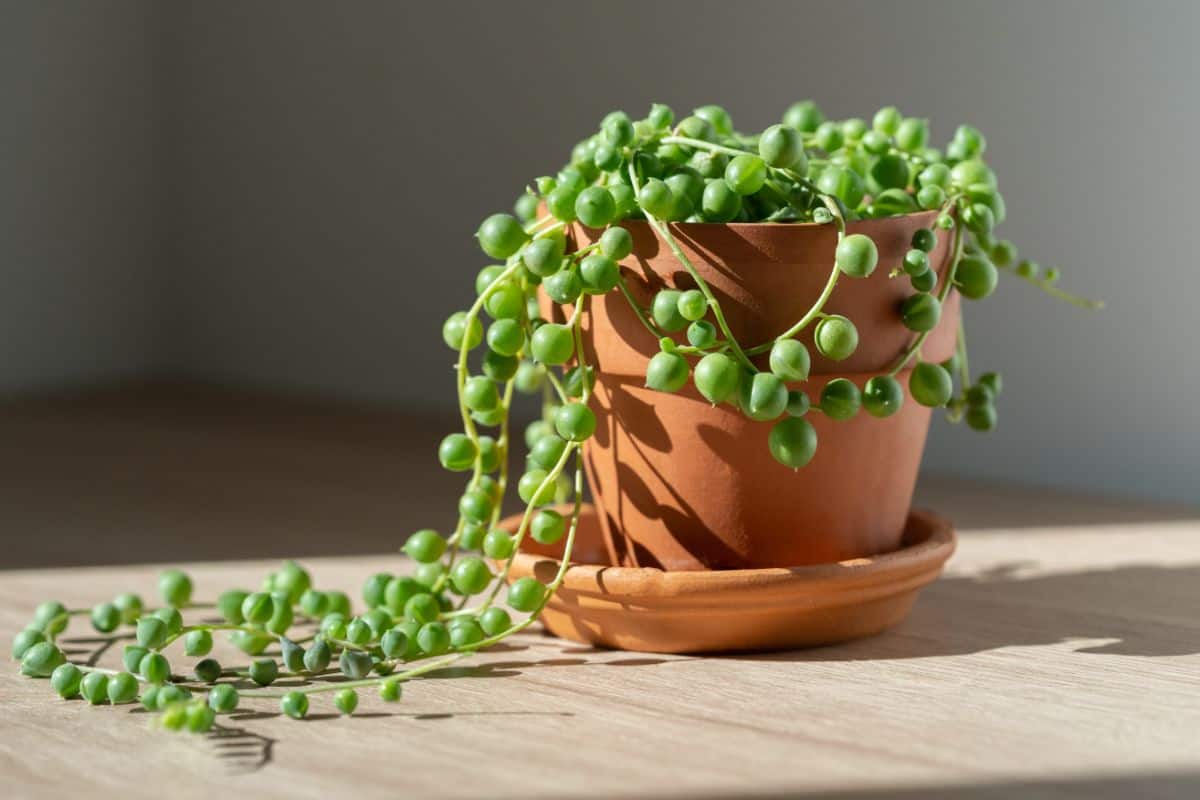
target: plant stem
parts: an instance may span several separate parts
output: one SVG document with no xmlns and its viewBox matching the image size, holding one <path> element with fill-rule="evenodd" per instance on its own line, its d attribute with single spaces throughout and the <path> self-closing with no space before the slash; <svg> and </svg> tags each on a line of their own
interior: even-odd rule
<svg viewBox="0 0 1200 800">
<path fill-rule="evenodd" d="M 659 331 L 653 326 L 637 303 L 624 280 L 624 277 L 619 275 L 617 285 L 623 295 L 631 308 L 639 320 L 649 333 L 657 339 L 662 337 L 663 333 Z"/>
<path fill-rule="evenodd" d="M 506 494 L 508 475 L 508 454 L 510 431 L 510 416 L 511 402 L 515 384 L 514 379 L 506 381 L 502 402 L 505 412 L 500 427 L 496 445 L 499 462 L 499 468 L 497 480 L 498 494 L 502 499 Z M 497 502 L 493 512 L 491 524 L 493 527 L 502 512 L 502 503 Z"/>
<path fill-rule="evenodd" d="M 490 607 L 507 581 L 513 563 L 529 525 L 535 507 L 535 503 L 531 502 L 526 505 L 521 521 L 513 538 L 513 551 L 506 560 L 502 569 L 486 599 L 480 608 L 481 612 Z M 562 472 L 571 453 L 581 447 L 581 442 L 568 442 L 559 459 L 539 484 L 533 494 L 534 500 L 554 483 Z M 572 316 L 568 322 L 575 340 L 577 365 L 582 369 L 586 367 L 583 354 L 580 324 L 584 303 L 589 295 L 581 295 L 576 302 Z M 549 369 L 546 374 L 565 403 L 568 399 L 564 389 Z M 584 380 L 581 402 L 586 404 L 590 396 L 588 381 Z"/>
<path fill-rule="evenodd" d="M 938 302 L 944 304 L 945 300 L 953 286 L 953 282 L 957 267 L 962 255 L 965 238 L 962 232 L 962 225 L 960 221 L 955 226 L 955 236 L 952 251 L 951 261 L 937 296 Z M 919 350 L 933 329 L 920 332 L 894 366 L 889 370 L 888 375 L 893 377 L 901 371 Z"/>
<path fill-rule="evenodd" d="M 1051 296 L 1081 308 L 1093 310 L 1099 310 L 1105 308 L 1106 304 L 1101 300 L 1094 300 L 1071 294 L 1062 290 L 1049 281 L 1035 276 L 1025 276 L 1020 274 L 1011 266 L 1001 266 L 997 265 L 1000 270 L 1013 275 L 1034 286 Z"/>
<path fill-rule="evenodd" d="M 747 155 L 758 155 L 750 150 L 734 148 L 688 137 L 672 135 L 665 137 L 660 141 L 664 144 L 674 144 L 691 147 L 734 156 Z"/>
<path fill-rule="evenodd" d="M 478 319 L 479 313 L 490 296 L 510 277 L 520 268 L 520 260 L 514 255 L 509 260 L 504 271 L 493 280 L 480 294 L 467 312 L 463 339 L 459 349 L 459 356 L 456 366 L 456 385 L 460 415 L 463 422 L 464 432 L 472 442 L 478 452 L 480 437 L 464 398 L 464 391 L 468 371 L 467 366 L 470 339 L 469 332 L 471 324 Z M 454 532 L 448 539 L 451 549 L 450 561 L 452 567 L 466 519 L 460 514 Z M 468 491 L 476 488 L 482 476 L 481 461 L 477 458 L 468 487 Z M 446 572 L 435 582 L 434 591 L 439 591 L 448 579 L 449 567 Z M 555 227 L 552 226 L 538 234 L 539 237 Z M 505 414 L 507 419 L 507 408 Z"/>
<path fill-rule="evenodd" d="M 718 300 L 707 283 L 701 276 L 676 241 L 667 224 L 659 220 L 644 210 L 647 221 L 651 226 L 666 243 L 679 262 L 685 267 L 707 300 L 720 329 L 729 343 L 735 356 L 751 371 L 757 371 L 754 365 L 743 351 L 730 330 Z M 632 163 L 628 168 L 635 194 L 640 190 L 640 182 Z"/>
<path fill-rule="evenodd" d="M 239 631 L 248 633 L 261 634 L 265 632 L 262 630 L 243 625 L 223 624 L 201 624 L 197 625 L 183 626 L 178 633 L 167 636 L 157 650 L 161 651 L 180 638 L 191 632 L 204 630 L 211 631 Z"/>
<path fill-rule="evenodd" d="M 564 546 L 564 551 L 555 577 L 544 591 L 543 598 L 539 605 L 523 620 L 504 632 L 492 636 L 464 648 L 462 652 L 473 652 L 490 646 L 530 626 L 538 617 L 556 590 L 560 587 L 570 563 L 570 559 L 581 514 L 583 482 L 582 453 L 580 448 L 576 448 L 576 466 L 574 486 L 575 494 L 575 503 Z M 507 578 L 507 564 L 504 577 Z"/>
<path fill-rule="evenodd" d="M 959 375 L 961 384 L 964 388 L 970 385 L 970 375 L 968 359 L 967 344 L 965 338 L 965 330 L 963 322 L 960 316 L 957 331 L 956 351 L 959 357 Z"/>
<path fill-rule="evenodd" d="M 302 687 L 285 692 L 266 690 L 244 690 L 238 693 L 242 698 L 273 698 L 278 699 L 293 691 L 303 694 L 315 694 L 351 688 L 358 688 L 377 685 L 388 680 L 406 681 L 449 665 L 465 657 L 467 653 L 456 653 L 450 656 L 433 661 L 413 669 L 388 675 L 349 681 L 342 681 L 308 687 Z"/>
<path fill-rule="evenodd" d="M 755 355 L 768 351 L 778 340 L 791 338 L 797 335 L 816 318 L 822 314 L 822 310 L 834 291 L 841 272 L 835 260 L 832 270 L 822 292 L 807 312 L 792 327 L 772 340 L 751 348 L 746 352 L 751 355 Z M 826 195 L 821 194 L 822 199 L 833 215 L 838 227 L 838 242 L 840 243 L 845 234 L 845 220 L 837 203 Z"/>
</svg>

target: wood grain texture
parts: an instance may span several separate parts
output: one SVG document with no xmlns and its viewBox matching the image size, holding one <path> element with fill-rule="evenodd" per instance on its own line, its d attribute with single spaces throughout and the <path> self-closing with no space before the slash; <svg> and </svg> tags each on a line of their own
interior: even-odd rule
<svg viewBox="0 0 1200 800">
<path fill-rule="evenodd" d="M 1194 796 L 1200 785 L 1200 525 L 1180 521 L 1129 525 L 991 530 L 965 535 L 946 576 L 924 592 L 911 618 L 894 632 L 849 645 L 774 655 L 692 658 L 595 651 L 532 633 L 449 674 L 408 684 L 401 705 L 365 698 L 359 718 L 334 718 L 328 697 L 314 703 L 314 719 L 301 723 L 278 718 L 270 701 L 259 701 L 207 737 L 159 734 L 148 727 L 148 716 L 128 707 L 92 707 L 53 698 L 46 682 L 19 678 L 11 665 L 0 672 L 5 722 L 0 728 L 0 767 L 9 797 L 59 797 L 78 790 L 94 796 L 209 796 L 222 791 L 315 798 L 353 788 L 357 797 L 701 797 L 790 795 L 833 790 L 883 796 L 951 787 L 1002 797 L 1006 786 L 1019 796 Z M 0 580 L 0 626 L 6 639 L 21 626 L 37 599 L 54 596 L 71 605 L 86 605 L 128 587 L 151 594 L 157 568 L 137 566 L 7 572 Z M 396 556 L 311 560 L 323 585 L 352 588 L 373 570 L 407 568 Z M 254 585 L 270 562 L 192 565 L 201 596 L 233 584 Z M 115 647 L 99 663 L 115 663 Z"/>
<path fill-rule="evenodd" d="M 307 797 L 670 798 L 779 797 L 828 793 L 841 798 L 1200 797 L 1200 513 L 999 487 L 929 481 L 920 498 L 960 522 L 960 548 L 943 578 L 924 591 L 909 621 L 881 637 L 841 646 L 772 655 L 689 658 L 597 651 L 531 633 L 456 670 L 406 685 L 403 703 L 390 706 L 366 695 L 355 719 L 335 718 L 329 696 L 316 701 L 309 722 L 280 719 L 270 701 L 255 702 L 208 737 L 160 733 L 132 706 L 92 708 L 53 697 L 46 682 L 20 678 L 12 663 L 0 667 L 0 797 Z M 189 406 L 177 396 L 8 407 L 0 420 L 6 447 L 0 458 L 1 565 L 105 560 L 112 562 L 386 549 L 412 526 L 435 523 L 453 482 L 423 477 L 437 431 L 397 416 L 224 399 L 208 393 Z M 84 607 L 128 588 L 152 596 L 158 567 L 144 565 L 0 571 L 0 633 L 6 645 L 42 598 Z M 396 555 L 306 559 L 320 585 L 354 590 L 371 571 L 409 569 Z M 231 585 L 255 586 L 274 561 L 190 564 L 202 600 Z M 99 664 L 117 664 L 119 646 L 100 654 Z M 70 638 L 96 638 L 78 621 Z M 94 651 L 96 641 L 75 641 L 70 646 Z"/>
</svg>

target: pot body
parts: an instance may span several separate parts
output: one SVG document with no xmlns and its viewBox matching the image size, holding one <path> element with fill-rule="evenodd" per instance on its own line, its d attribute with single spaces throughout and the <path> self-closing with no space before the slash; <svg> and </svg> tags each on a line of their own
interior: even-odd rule
<svg viewBox="0 0 1200 800">
<path fill-rule="evenodd" d="M 751 421 L 729 403 L 712 407 L 690 384 L 674 395 L 644 388 L 646 362 L 660 347 L 618 291 L 592 298 L 582 323 L 586 356 L 597 371 L 592 406 L 598 418 L 597 432 L 585 449 L 586 468 L 611 564 L 656 567 L 667 570 L 742 569 L 828 563 L 889 552 L 899 548 L 932 412 L 908 396 L 907 370 L 897 376 L 907 393 L 902 409 L 887 419 L 875 419 L 863 411 L 849 421 L 836 422 L 815 411 L 807 415 L 818 435 L 817 453 L 807 467 L 790 471 L 771 458 L 766 441 L 773 423 Z M 672 233 L 719 301 L 731 330 L 744 347 L 765 342 L 789 328 L 811 307 L 829 278 L 837 239 L 834 225 L 675 224 Z M 887 371 L 915 336 L 900 323 L 898 305 L 913 292 L 906 276 L 891 278 L 918 228 L 933 226 L 934 212 L 851 223 L 848 231 L 869 234 L 879 248 L 879 265 L 868 279 L 841 277 L 824 311 L 849 317 L 860 331 L 859 349 L 841 363 L 822 358 L 812 343 L 812 325 L 800 337 L 813 356 L 810 380 L 789 387 L 805 390 L 815 404 L 826 381 L 848 376 L 861 388 L 870 376 Z M 635 250 L 621 265 L 626 284 L 644 309 L 664 287 L 695 288 L 691 277 L 646 222 L 629 221 Z M 925 360 L 941 361 L 953 355 L 960 298 L 952 291 L 939 324 L 922 347 Z M 930 263 L 943 276 L 950 260 L 950 235 L 942 231 Z M 577 226 L 571 234 L 579 245 L 592 242 L 599 232 Z M 561 309 L 544 309 L 561 319 Z"/>
</svg>

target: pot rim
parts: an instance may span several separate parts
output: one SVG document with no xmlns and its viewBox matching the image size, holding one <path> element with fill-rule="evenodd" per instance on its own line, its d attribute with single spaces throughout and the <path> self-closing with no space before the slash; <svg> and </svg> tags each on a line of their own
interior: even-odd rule
<svg viewBox="0 0 1200 800">
<path fill-rule="evenodd" d="M 562 585 L 563 590 L 612 598 L 625 597 L 636 599 L 707 595 L 731 591 L 787 589 L 794 592 L 799 589 L 821 593 L 895 582 L 901 575 L 914 576 L 938 572 L 955 550 L 956 538 L 952 523 L 930 510 L 912 509 L 906 525 L 906 542 L 899 550 L 831 563 L 795 567 L 719 570 L 669 571 L 654 567 L 626 567 L 592 564 L 576 564 L 567 568 Z M 519 552 L 514 559 L 512 576 L 530 575 L 558 569 L 559 558 L 530 552 Z M 519 523 L 520 514 L 501 521 L 499 527 L 513 531 Z M 593 505 L 585 504 L 581 514 L 597 514 Z"/>
<path fill-rule="evenodd" d="M 834 222 L 820 223 L 810 221 L 800 222 L 698 222 L 672 221 L 666 223 L 669 227 L 684 231 L 691 229 L 701 229 L 710 230 L 718 228 L 727 228 L 733 230 L 752 230 L 768 228 L 783 230 L 801 230 L 806 231 L 834 226 Z M 932 216 L 936 219 L 938 213 L 936 209 L 913 211 L 905 214 L 876 218 L 854 220 L 846 223 L 848 231 L 853 226 L 867 226 L 884 224 L 922 216 Z M 636 225 L 656 234 L 650 226 L 647 220 L 630 217 L 613 224 L 620 226 Z M 568 224 L 599 235 L 605 229 L 589 227 L 576 220 Z"/>
</svg>

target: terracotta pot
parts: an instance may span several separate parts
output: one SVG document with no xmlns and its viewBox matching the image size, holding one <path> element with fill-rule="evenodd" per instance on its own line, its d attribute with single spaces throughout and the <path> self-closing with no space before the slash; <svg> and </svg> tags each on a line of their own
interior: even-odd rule
<svg viewBox="0 0 1200 800">
<path fill-rule="evenodd" d="M 862 412 L 851 421 L 835 422 L 816 412 L 809 416 L 820 438 L 816 455 L 807 467 L 794 472 L 773 461 L 766 444 L 771 424 L 751 421 L 727 403 L 713 408 L 690 384 L 677 395 L 644 389 L 645 362 L 658 350 L 658 342 L 642 325 L 619 292 L 594 297 L 582 323 L 586 355 L 598 372 L 592 405 L 600 425 L 585 450 L 589 484 L 598 507 L 610 563 L 676 570 L 738 569 L 819 564 L 889 552 L 899 547 L 932 412 L 907 397 L 902 409 L 889 419 L 875 419 Z M 736 339 L 748 346 L 770 340 L 800 318 L 820 294 L 831 269 L 837 234 L 831 224 L 674 224 L 671 231 L 719 300 Z M 835 376 L 849 377 L 861 387 L 870 376 L 888 369 L 914 337 L 899 321 L 898 305 L 913 292 L 906 277 L 890 278 L 918 228 L 931 227 L 936 214 L 930 212 L 850 224 L 849 231 L 868 234 L 879 247 L 880 264 L 868 279 L 841 278 L 824 311 L 848 316 L 860 331 L 859 349 L 843 362 L 832 362 L 816 353 L 809 330 L 801 337 L 813 355 L 812 376 L 802 387 L 815 402 L 825 382 Z M 634 239 L 634 253 L 621 264 L 626 283 L 644 308 L 661 287 L 695 288 L 691 278 L 646 222 L 625 222 Z M 940 361 L 952 356 L 959 310 L 958 294 L 952 291 L 939 324 L 923 345 L 925 360 Z M 930 263 L 941 275 L 949 264 L 949 235 L 941 234 Z M 599 232 L 576 225 L 571 235 L 578 244 L 591 243 Z M 560 319 L 563 312 L 543 297 L 543 313 Z M 907 371 L 898 376 L 907 391 Z"/>
<path fill-rule="evenodd" d="M 954 534 L 950 524 L 930 512 L 914 511 L 908 518 L 902 548 L 877 557 L 803 567 L 744 570 L 665 572 L 656 568 L 606 567 L 606 550 L 594 508 L 585 505 L 572 556 L 581 565 L 568 568 L 562 584 L 540 614 L 549 632 L 572 640 L 621 649 L 669 653 L 686 653 L 780 649 L 830 644 L 876 634 L 900 622 L 908 614 L 920 589 L 935 579 L 954 549 Z M 510 581 L 531 575 L 548 584 L 558 572 L 563 543 L 547 548 L 526 539 L 511 568 Z M 502 527 L 514 532 L 521 521 L 519 515 L 500 522 Z"/>
</svg>

